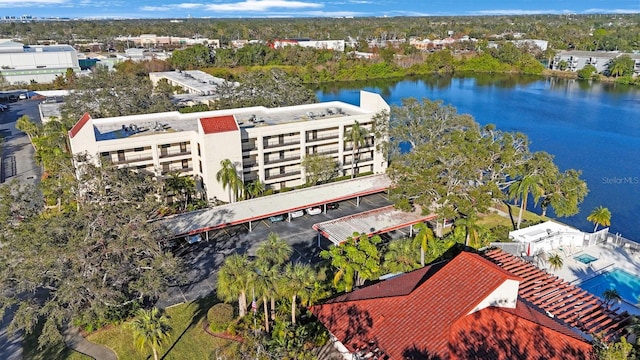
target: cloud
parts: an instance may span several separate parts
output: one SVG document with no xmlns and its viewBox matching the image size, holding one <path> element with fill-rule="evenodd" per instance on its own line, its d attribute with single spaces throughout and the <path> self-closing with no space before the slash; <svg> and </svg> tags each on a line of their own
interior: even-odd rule
<svg viewBox="0 0 640 360">
<path fill-rule="evenodd" d="M 227 12 L 225 11 L 234 12 L 244 11 L 257 12 L 269 11 L 275 8 L 288 9 L 322 8 L 323 4 L 298 1 L 282 0 L 247 0 L 242 2 L 219 4 L 210 4 L 205 6 L 205 10 Z"/>
<path fill-rule="evenodd" d="M 625 14 L 640 13 L 640 6 L 639 8 L 633 9 L 588 9 L 584 11 L 584 13 L 589 14 L 600 14 L 604 13 L 617 14 Z"/>
<path fill-rule="evenodd" d="M 495 9 L 493 10 L 480 10 L 476 11 L 468 12 L 469 15 L 529 15 L 552 14 L 562 14 L 575 13 L 575 11 L 567 10 L 536 10 L 514 9 Z"/>
<path fill-rule="evenodd" d="M 63 4 L 67 3 L 67 0 L 30 0 L 25 2 L 21 2 L 13 0 L 0 0 L 0 7 L 28 7 L 33 6 L 52 5 L 56 5 Z"/>
</svg>

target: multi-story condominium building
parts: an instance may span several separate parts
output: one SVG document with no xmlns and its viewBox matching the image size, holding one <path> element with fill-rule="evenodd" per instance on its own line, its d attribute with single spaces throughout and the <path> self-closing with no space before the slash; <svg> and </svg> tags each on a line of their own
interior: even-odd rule
<svg viewBox="0 0 640 360">
<path fill-rule="evenodd" d="M 549 67 L 554 70 L 565 70 L 574 72 L 582 69 L 587 65 L 593 65 L 596 69 L 596 73 L 602 73 L 607 70 L 611 60 L 623 54 L 624 53 L 611 52 L 579 51 L 560 51 L 552 60 Z"/>
<path fill-rule="evenodd" d="M 39 83 L 51 83 L 58 75 L 64 75 L 69 68 L 76 72 L 80 72 L 80 68 L 76 50 L 71 45 L 34 45 L 30 46 L 7 39 L 0 39 L 0 72 L 8 82 L 12 84 L 21 83 L 29 83 L 35 81 Z"/>
<path fill-rule="evenodd" d="M 194 176 L 209 200 L 233 201 L 230 191 L 215 179 L 222 161 L 228 159 L 235 165 L 238 176 L 244 183 L 259 180 L 269 189 L 279 190 L 305 184 L 306 176 L 302 162 L 306 155 L 319 154 L 331 156 L 336 162 L 341 175 L 356 173 L 384 173 L 387 166 L 386 156 L 375 147 L 381 139 L 375 137 L 372 127 L 376 115 L 389 110 L 389 106 L 378 94 L 361 91 L 359 107 L 338 101 L 277 108 L 255 107 L 184 114 L 172 112 L 94 119 L 87 112 L 69 132 L 70 144 L 74 157 L 83 154 L 96 164 L 109 163 L 122 167 L 129 167 L 161 177 L 174 172 Z M 370 130 L 366 136 L 366 144 L 358 144 L 355 148 L 346 135 L 356 122 L 364 129 Z M 76 159 L 76 167 L 81 165 Z"/>
</svg>

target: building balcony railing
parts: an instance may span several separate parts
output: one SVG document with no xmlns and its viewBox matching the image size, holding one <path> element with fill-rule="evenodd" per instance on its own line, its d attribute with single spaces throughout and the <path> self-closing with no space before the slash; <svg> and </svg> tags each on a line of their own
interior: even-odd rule
<svg viewBox="0 0 640 360">
<path fill-rule="evenodd" d="M 152 155 L 139 155 L 137 156 L 127 156 L 123 159 L 118 158 L 114 159 L 107 157 L 103 157 L 103 162 L 109 162 L 113 164 L 127 164 L 137 162 L 154 160 Z"/>
<path fill-rule="evenodd" d="M 243 162 L 243 168 L 250 168 L 258 165 L 257 161 L 253 160 L 251 161 Z"/>
<path fill-rule="evenodd" d="M 244 152 L 248 151 L 252 151 L 257 150 L 257 147 L 255 143 L 253 144 L 243 144 L 242 147 L 242 151 Z"/>
<path fill-rule="evenodd" d="M 193 167 L 189 167 L 185 168 L 168 169 L 164 169 L 161 171 L 161 175 L 164 176 L 165 176 L 171 173 L 177 172 L 182 173 L 189 172 L 193 171 Z"/>
<path fill-rule="evenodd" d="M 300 175 L 302 171 L 298 170 L 296 171 L 294 171 L 269 175 L 266 176 L 266 180 L 270 180 L 282 178 L 287 177 Z"/>
<path fill-rule="evenodd" d="M 356 165 L 360 165 L 367 162 L 373 161 L 373 157 L 362 157 L 356 161 Z M 346 161 L 342 164 L 345 165 L 350 165 L 354 162 L 352 161 Z"/>
<path fill-rule="evenodd" d="M 268 149 L 280 147 L 294 145 L 299 145 L 300 143 L 301 142 L 297 139 L 295 140 L 290 140 L 281 142 L 273 143 L 265 143 L 264 146 L 265 149 Z"/>
<path fill-rule="evenodd" d="M 337 149 L 331 149 L 319 151 L 309 155 L 328 155 L 337 154 L 339 151 L 339 149 L 335 148 Z"/>
<path fill-rule="evenodd" d="M 265 159 L 265 165 L 280 163 L 295 160 L 300 160 L 300 156 L 289 156 L 287 157 L 271 159 Z"/>
<path fill-rule="evenodd" d="M 180 156 L 187 155 L 191 155 L 191 150 L 181 150 L 177 149 L 175 150 L 170 150 L 162 151 L 161 150 L 159 158 L 166 158 Z"/>
<path fill-rule="evenodd" d="M 308 143 L 316 142 L 326 140 L 334 139 L 338 139 L 340 135 L 336 134 L 331 134 L 333 135 L 324 135 L 313 137 L 308 137 L 306 141 Z"/>
</svg>

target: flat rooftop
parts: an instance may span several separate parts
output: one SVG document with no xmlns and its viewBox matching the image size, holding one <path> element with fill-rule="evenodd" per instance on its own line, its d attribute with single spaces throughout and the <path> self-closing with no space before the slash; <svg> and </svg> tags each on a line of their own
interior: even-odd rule
<svg viewBox="0 0 640 360">
<path fill-rule="evenodd" d="M 198 131 L 198 119 L 203 118 L 234 115 L 240 128 L 250 128 L 283 124 L 304 121 L 313 121 L 323 119 L 352 116 L 371 113 L 357 106 L 337 101 L 322 103 L 318 103 L 277 108 L 255 107 L 182 114 L 176 111 L 172 112 L 126 116 L 121 117 L 92 119 L 96 136 L 96 140 L 100 141 L 150 135 L 166 132 Z"/>
<path fill-rule="evenodd" d="M 313 225 L 313 228 L 319 232 L 337 246 L 343 242 L 355 232 L 364 233 L 370 236 L 376 234 L 386 233 L 415 224 L 436 218 L 435 214 L 426 215 L 422 214 L 422 209 L 418 207 L 412 212 L 405 212 L 395 208 L 393 205 L 345 217 L 324 222 Z"/>
<path fill-rule="evenodd" d="M 226 79 L 218 78 L 199 70 L 186 70 L 184 71 L 178 71 L 158 72 L 150 73 L 150 77 L 165 78 L 189 88 L 196 89 L 206 94 L 217 94 L 218 86 L 226 82 Z"/>
<path fill-rule="evenodd" d="M 195 234 L 210 230 L 220 229 L 225 227 L 263 219 L 273 216 L 328 203 L 351 199 L 357 197 L 386 191 L 391 183 L 390 179 L 384 174 L 368 176 L 332 183 L 246 200 L 202 210 L 172 216 L 157 220 L 163 225 L 167 227 L 176 237 Z"/>
</svg>

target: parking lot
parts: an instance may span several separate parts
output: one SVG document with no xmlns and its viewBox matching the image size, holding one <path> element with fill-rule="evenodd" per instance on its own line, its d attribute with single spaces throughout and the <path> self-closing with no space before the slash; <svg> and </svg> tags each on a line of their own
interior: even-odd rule
<svg viewBox="0 0 640 360">
<path fill-rule="evenodd" d="M 314 263 L 320 260 L 319 255 L 320 251 L 329 247 L 332 243 L 322 237 L 320 242 L 321 248 L 317 248 L 318 240 L 317 232 L 311 228 L 313 224 L 346 216 L 386 206 L 391 205 L 386 194 L 380 193 L 361 197 L 359 206 L 356 206 L 356 199 L 339 202 L 339 208 L 315 215 L 306 214 L 290 221 L 281 221 L 273 223 L 267 219 L 252 224 L 252 229 L 250 233 L 247 225 L 239 225 L 208 232 L 208 241 L 191 244 L 184 243 L 183 247 L 177 252 L 184 261 L 188 272 L 188 285 L 170 288 L 166 295 L 161 297 L 157 306 L 164 307 L 179 303 L 193 300 L 199 297 L 208 295 L 216 289 L 215 281 L 217 269 L 221 266 L 226 256 L 235 253 L 244 253 L 253 256 L 260 243 L 267 239 L 268 235 L 273 232 L 286 241 L 293 249 L 292 261 L 310 263 Z M 404 235 L 400 233 L 392 236 L 397 237 Z"/>
</svg>

